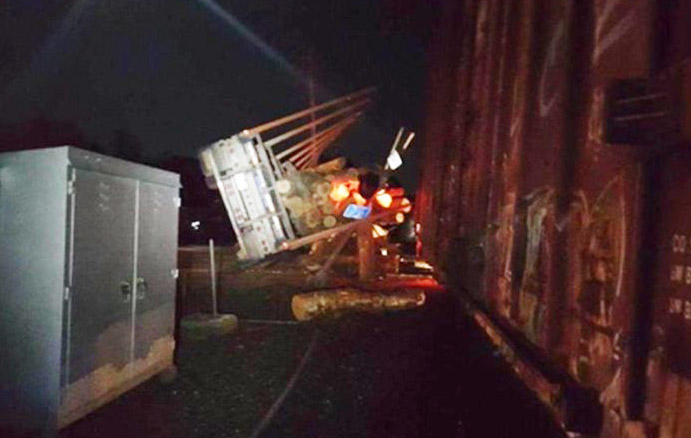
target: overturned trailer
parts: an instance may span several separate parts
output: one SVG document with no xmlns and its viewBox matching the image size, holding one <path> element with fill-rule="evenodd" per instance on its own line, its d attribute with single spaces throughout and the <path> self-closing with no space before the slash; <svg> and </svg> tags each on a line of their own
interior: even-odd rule
<svg viewBox="0 0 691 438">
<path fill-rule="evenodd" d="M 321 153 L 347 128 L 361 115 L 363 107 L 370 103 L 373 89 L 366 89 L 249 129 L 213 144 L 201 151 L 200 160 L 203 172 L 210 186 L 219 190 L 240 247 L 239 259 L 260 259 L 285 249 L 284 244 L 298 236 L 280 192 L 287 193 L 291 187 L 290 180 L 299 171 L 315 165 Z M 261 134 L 278 130 L 284 131 L 264 142 Z M 275 150 L 279 145 L 284 147 L 280 154 Z M 318 134 L 315 129 L 320 126 L 324 127 Z M 292 146 L 285 147 L 286 142 L 292 142 Z"/>
<path fill-rule="evenodd" d="M 258 260 L 284 250 L 293 249 L 357 229 L 358 221 L 373 222 L 395 216 L 397 212 L 409 212 L 412 207 L 400 188 L 388 191 L 381 187 L 382 178 L 372 172 L 353 168 L 345 169 L 345 159 L 336 159 L 326 163 L 318 164 L 321 153 L 355 122 L 371 99 L 372 89 L 365 89 L 243 131 L 227 139 L 221 140 L 202 150 L 200 154 L 202 169 L 209 185 L 219 191 L 240 246 L 239 259 Z M 395 164 L 400 162 L 399 145 L 402 152 L 411 143 L 412 134 L 401 144 L 401 130 L 391 151 Z M 272 137 L 264 140 L 262 134 Z"/>
<path fill-rule="evenodd" d="M 433 47 L 422 176 L 416 206 L 422 229 L 423 252 L 449 273 L 450 279 L 472 304 L 473 314 L 525 382 L 549 406 L 567 429 L 604 437 L 691 437 L 691 287 L 689 247 L 691 175 L 691 136 L 690 1 L 614 0 L 549 2 L 532 0 L 518 2 L 468 0 L 461 2 L 443 1 Z"/>
<path fill-rule="evenodd" d="M 388 173 L 401 165 L 401 155 L 415 137 L 412 132 L 403 140 L 403 128 L 398 132 L 385 167 L 379 171 L 346 167 L 346 159 L 340 158 L 319 164 L 320 154 L 349 126 L 356 120 L 370 100 L 373 89 L 367 89 L 307 109 L 241 132 L 211 145 L 201 151 L 200 161 L 209 186 L 219 191 L 240 247 L 238 258 L 242 260 L 260 260 L 279 252 L 312 245 L 305 264 L 311 273 L 305 281 L 315 286 L 325 286 L 335 264 L 357 266 L 358 280 L 364 284 L 383 274 L 398 273 L 399 259 L 398 249 L 388 245 L 384 227 L 404 220 L 404 214 L 412 211 L 412 205 L 400 187 L 388 187 L 385 181 Z M 423 305 L 424 294 L 404 291 L 379 293 L 346 290 L 332 291 L 294 297 L 292 309 L 297 320 L 305 320 L 350 310 L 406 308 Z M 355 257 L 341 255 L 354 237 Z"/>
</svg>

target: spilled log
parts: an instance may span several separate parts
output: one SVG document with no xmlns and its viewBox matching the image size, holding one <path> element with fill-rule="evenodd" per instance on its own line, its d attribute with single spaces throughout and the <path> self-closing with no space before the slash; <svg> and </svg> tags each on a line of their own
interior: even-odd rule
<svg viewBox="0 0 691 438">
<path fill-rule="evenodd" d="M 370 292 L 354 289 L 340 289 L 309 292 L 295 295 L 292 299 L 291 306 L 295 318 L 299 321 L 304 321 L 329 316 L 336 316 L 346 312 L 398 310 L 407 309 L 422 306 L 426 300 L 424 292 L 416 290 L 401 290 L 384 293 L 376 292 Z"/>
</svg>

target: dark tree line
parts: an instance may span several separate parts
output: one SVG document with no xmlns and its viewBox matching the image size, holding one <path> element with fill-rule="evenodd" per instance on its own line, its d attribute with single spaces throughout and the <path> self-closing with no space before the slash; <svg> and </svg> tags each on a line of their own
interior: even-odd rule
<svg viewBox="0 0 691 438">
<path fill-rule="evenodd" d="M 103 144 L 90 141 L 76 122 L 52 120 L 44 116 L 40 116 L 32 119 L 16 123 L 0 124 L 0 152 L 34 149 L 69 145 L 141 163 L 144 159 L 143 146 L 140 140 L 136 136 L 125 129 L 117 129 L 113 131 L 109 139 Z"/>
</svg>

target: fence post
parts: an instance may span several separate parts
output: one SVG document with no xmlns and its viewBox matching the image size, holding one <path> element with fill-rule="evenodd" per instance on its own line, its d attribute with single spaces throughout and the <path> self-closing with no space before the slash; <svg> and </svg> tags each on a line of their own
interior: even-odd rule
<svg viewBox="0 0 691 438">
<path fill-rule="evenodd" d="M 217 290 L 216 279 L 215 258 L 215 254 L 214 243 L 213 239 L 210 239 L 209 242 L 210 270 L 211 283 L 212 301 L 212 312 L 214 317 L 218 315 L 217 308 Z"/>
</svg>

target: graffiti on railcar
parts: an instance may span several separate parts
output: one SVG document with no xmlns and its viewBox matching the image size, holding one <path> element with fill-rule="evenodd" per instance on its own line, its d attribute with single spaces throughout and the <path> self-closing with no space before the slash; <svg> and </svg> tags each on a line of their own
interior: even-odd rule
<svg viewBox="0 0 691 438">
<path fill-rule="evenodd" d="M 604 145 L 604 91 L 602 87 L 598 87 L 593 90 L 588 116 L 587 137 L 586 146 L 592 148 L 591 152 L 596 152 Z M 597 161 L 597 155 L 594 160 Z"/>
<path fill-rule="evenodd" d="M 520 251 L 516 244 L 522 227 L 518 212 L 520 170 L 522 162 L 521 157 L 524 141 L 530 73 L 530 53 L 532 49 L 534 32 L 534 1 L 518 3 L 517 9 L 520 19 L 516 28 L 512 30 L 518 50 L 509 53 L 511 75 L 507 87 L 509 109 L 504 120 L 509 126 L 506 140 L 505 150 L 500 153 L 498 178 L 499 180 L 496 200 L 498 217 L 494 221 L 495 226 L 489 230 L 492 234 L 488 240 L 492 246 L 494 256 L 487 264 L 493 267 L 494 281 L 493 286 L 497 288 L 494 301 L 495 309 L 499 314 L 508 319 L 512 318 L 517 302 L 514 272 L 517 268 L 515 255 Z"/>
<path fill-rule="evenodd" d="M 551 72 L 559 66 L 564 64 L 563 58 L 565 53 L 566 27 L 566 21 L 563 19 L 558 22 L 553 32 L 547 48 L 547 53 L 542 65 L 538 91 L 539 116 L 543 118 L 548 116 L 552 111 L 559 98 L 563 95 L 563 81 L 558 81 Z M 553 83 L 549 83 L 551 78 Z"/>
<path fill-rule="evenodd" d="M 621 374 L 626 352 L 626 335 L 614 317 L 614 312 L 618 309 L 617 300 L 622 299 L 622 291 L 626 258 L 626 242 L 627 230 L 624 179 L 619 175 L 609 182 L 590 206 L 584 192 L 579 193 L 577 199 L 584 205 L 578 205 L 580 220 L 572 222 L 582 228 L 577 231 L 581 238 L 577 248 L 579 255 L 575 301 L 577 312 L 576 324 L 578 343 L 577 363 L 574 373 L 583 381 L 594 386 L 603 391 L 602 402 L 613 408 L 621 406 Z"/>
<path fill-rule="evenodd" d="M 548 236 L 553 233 L 554 215 L 554 189 L 550 187 L 543 187 L 532 192 L 524 199 L 527 204 L 525 216 L 525 247 L 523 251 L 523 268 L 518 296 L 518 325 L 527 337 L 536 344 L 542 346 L 546 346 L 546 336 L 545 323 L 547 314 L 546 295 L 550 293 L 548 289 L 552 254 Z"/>
<path fill-rule="evenodd" d="M 640 176 L 635 150 L 606 144 L 604 139 L 605 89 L 612 78 L 644 76 L 650 68 L 650 0 L 601 0 L 594 2 L 593 12 L 594 28 L 592 32 L 593 44 L 589 66 L 588 97 L 581 133 L 571 216 L 569 223 L 570 243 L 573 247 L 569 249 L 572 289 L 568 300 L 575 315 L 567 322 L 566 335 L 570 340 L 569 364 L 572 373 L 582 382 L 600 390 L 600 400 L 605 408 L 605 422 L 601 437 L 620 436 L 626 414 L 630 372 L 631 331 L 634 325 L 635 313 L 632 308 L 636 298 L 634 279 L 638 261 L 634 246 L 641 224 L 637 217 L 637 206 L 641 198 L 639 182 Z"/>
<path fill-rule="evenodd" d="M 511 317 L 511 311 L 513 303 L 512 284 L 512 258 L 514 238 L 514 226 L 516 203 L 516 196 L 515 192 L 511 191 L 506 194 L 506 201 L 501 209 L 496 231 L 494 234 L 494 243 L 493 247 L 496 249 L 493 260 L 498 269 L 496 281 L 497 293 L 495 308 L 498 313 L 507 319 Z"/>
<path fill-rule="evenodd" d="M 471 2 L 481 7 L 459 34 L 449 37 L 451 46 L 459 36 L 472 41 L 473 79 L 467 82 L 456 81 L 449 89 L 454 93 L 464 86 L 469 120 L 467 133 L 451 132 L 449 146 L 460 149 L 460 185 L 458 205 L 459 234 L 465 238 L 485 229 L 485 292 L 491 312 L 520 330 L 545 356 L 585 386 L 595 388 L 605 410 L 601 437 L 685 438 L 691 436 L 691 289 L 691 257 L 688 198 L 691 185 L 659 189 L 674 194 L 660 211 L 680 210 L 674 222 L 667 216 L 660 218 L 664 244 L 645 249 L 668 253 L 654 264 L 661 274 L 652 293 L 638 282 L 645 271 L 640 245 L 649 231 L 644 220 L 647 155 L 651 149 L 628 145 L 605 144 L 606 91 L 613 80 L 650 77 L 678 67 L 678 62 L 688 57 L 689 13 L 691 0 L 668 2 L 649 0 L 560 0 L 513 2 L 512 20 L 499 21 L 497 2 Z M 651 322 L 647 368 L 640 371 L 639 333 Z M 667 182 L 687 181 L 691 152 L 677 166 Z M 656 304 L 653 321 L 645 320 L 642 301 L 649 292 Z M 508 62 L 507 79 L 489 64 L 488 58 Z M 529 372 L 514 364 L 514 369 L 534 389 L 539 386 Z M 433 223 L 445 222 L 437 213 L 426 216 Z M 507 43 L 496 43 L 498 35 L 511 35 Z M 640 372 L 647 375 L 645 391 L 641 389 Z M 645 418 L 636 418 L 645 400 Z M 432 183 L 439 193 L 443 181 Z M 679 252 L 684 245 L 690 252 Z"/>
<path fill-rule="evenodd" d="M 545 346 L 547 333 L 546 320 L 550 310 L 547 301 L 547 294 L 551 293 L 551 263 L 560 256 L 550 244 L 555 233 L 564 232 L 572 234 L 577 257 L 573 304 L 575 316 L 571 318 L 570 329 L 576 339 L 576 360 L 572 362 L 572 373 L 582 381 L 603 391 L 602 399 L 609 407 L 621 406 L 622 366 L 625 362 L 627 335 L 614 318 L 618 300 L 622 299 L 627 233 L 625 191 L 622 175 L 611 180 L 594 200 L 590 201 L 582 190 L 575 195 L 569 216 L 559 225 L 555 211 L 555 191 L 549 187 L 541 187 L 523 198 L 524 205 L 516 219 L 512 201 L 506 204 L 493 237 L 502 250 L 497 255 L 505 268 L 504 276 L 508 281 L 501 283 L 499 304 L 503 306 L 494 310 L 505 316 L 510 315 L 512 299 L 511 284 L 512 268 L 520 265 L 516 322 L 528 339 L 541 346 Z M 515 241 L 515 225 L 523 228 L 524 238 L 518 251 L 513 255 L 519 262 L 512 258 L 511 248 Z"/>
<path fill-rule="evenodd" d="M 555 317 L 559 311 L 558 306 L 563 292 L 557 285 L 558 266 L 562 261 L 557 257 L 559 236 L 556 229 L 557 193 L 563 173 L 563 158 L 566 141 L 565 123 L 567 111 L 565 104 L 570 74 L 566 57 L 573 17 L 573 2 L 568 0 L 557 2 L 538 2 L 537 14 L 544 20 L 536 28 L 532 64 L 536 74 L 531 78 L 529 103 L 530 109 L 526 114 L 523 143 L 521 150 L 522 161 L 519 191 L 521 198 L 521 226 L 516 235 L 520 241 L 515 266 L 519 270 L 516 280 L 517 306 L 516 323 L 528 339 L 543 348 L 550 349 L 556 340 L 559 322 Z"/>
<path fill-rule="evenodd" d="M 602 0 L 597 2 L 597 11 L 595 20 L 594 41 L 594 45 L 592 53 L 592 65 L 598 65 L 602 56 L 629 32 L 633 28 L 636 23 L 636 10 L 633 8 L 629 8 L 622 13 L 621 9 L 627 8 L 627 0 Z"/>
</svg>

